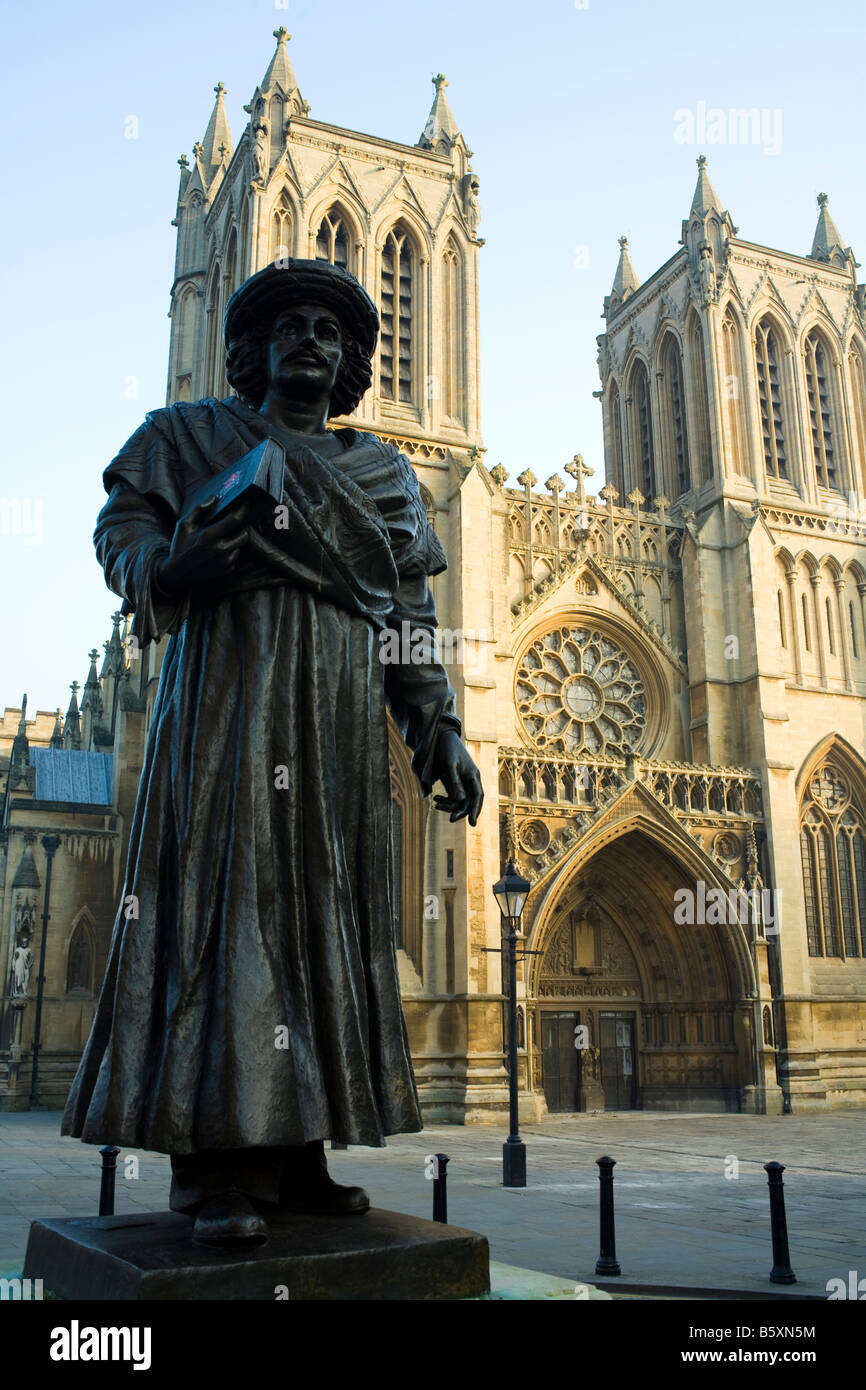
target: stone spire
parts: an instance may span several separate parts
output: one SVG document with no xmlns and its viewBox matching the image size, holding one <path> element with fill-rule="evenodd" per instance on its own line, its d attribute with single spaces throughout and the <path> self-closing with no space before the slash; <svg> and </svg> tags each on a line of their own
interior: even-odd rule
<svg viewBox="0 0 866 1390">
<path fill-rule="evenodd" d="M 233 143 L 223 99 L 226 90 L 221 81 L 214 89 L 216 98 L 204 138 L 196 149 L 197 157 L 206 183 L 210 184 L 218 169 L 227 165 L 233 151 Z"/>
<path fill-rule="evenodd" d="M 702 218 L 706 217 L 710 212 L 716 212 L 722 219 L 725 214 L 721 203 L 707 173 L 707 161 L 706 156 L 700 155 L 697 160 L 699 173 L 690 210 L 690 217 L 695 214 Z"/>
<path fill-rule="evenodd" d="M 820 192 L 817 197 L 819 208 L 819 216 L 810 254 L 811 258 L 844 268 L 848 263 L 848 251 L 845 247 L 837 227 L 828 210 L 828 195 Z"/>
<path fill-rule="evenodd" d="M 32 852 L 32 846 L 35 837 L 29 833 L 25 838 L 25 843 L 23 853 L 18 865 L 12 884 L 12 890 L 30 888 L 37 889 L 41 886 L 41 882 Z"/>
<path fill-rule="evenodd" d="M 251 117 L 251 125 L 254 133 L 260 124 L 273 123 L 277 114 L 276 105 L 278 101 L 283 117 L 297 115 L 306 116 L 310 110 L 309 103 L 302 98 L 288 53 L 287 44 L 292 36 L 281 26 L 272 33 L 277 40 L 277 47 L 261 82 L 257 87 L 250 102 L 243 108 Z M 274 142 L 282 140 L 283 130 L 273 131 Z"/>
<path fill-rule="evenodd" d="M 625 300 L 640 287 L 640 281 L 630 257 L 628 249 L 628 239 L 622 235 L 619 239 L 620 254 L 610 295 L 605 298 L 604 305 L 604 312 L 608 318 L 615 313 Z"/>
<path fill-rule="evenodd" d="M 72 693 L 71 699 L 66 714 L 63 734 L 65 747 L 81 748 L 81 720 L 77 697 L 79 686 L 78 681 L 73 681 L 70 686 Z"/>
<path fill-rule="evenodd" d="M 432 78 L 435 88 L 435 95 L 428 119 L 421 136 L 417 143 L 419 147 L 436 150 L 448 154 L 461 133 L 451 110 L 444 89 L 448 84 L 445 76 L 440 73 Z"/>
<path fill-rule="evenodd" d="M 22 707 L 16 735 L 13 741 L 10 755 L 9 778 L 9 788 L 27 788 L 33 780 L 30 759 L 29 743 L 26 732 L 26 720 L 27 694 L 22 696 Z"/>
<path fill-rule="evenodd" d="M 50 743 L 50 748 L 63 749 L 63 722 L 62 711 L 59 706 L 56 711 L 55 724 Z"/>
<path fill-rule="evenodd" d="M 261 93 L 268 96 L 276 88 L 280 88 L 285 96 L 299 89 L 288 53 L 287 44 L 292 37 L 283 26 L 272 32 L 277 41 L 277 46 L 260 86 Z"/>
</svg>

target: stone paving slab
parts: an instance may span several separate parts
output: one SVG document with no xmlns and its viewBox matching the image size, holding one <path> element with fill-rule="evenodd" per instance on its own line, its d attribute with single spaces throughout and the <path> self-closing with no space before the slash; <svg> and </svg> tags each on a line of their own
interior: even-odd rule
<svg viewBox="0 0 866 1390">
<path fill-rule="evenodd" d="M 521 1132 L 527 1145 L 528 1187 L 520 1191 L 501 1186 L 502 1131 L 485 1127 L 434 1126 L 417 1135 L 394 1136 L 385 1149 L 354 1148 L 329 1153 L 329 1165 L 338 1181 L 363 1183 L 376 1206 L 430 1218 L 433 1186 L 424 1176 L 426 1154 L 448 1153 L 449 1222 L 487 1235 L 493 1260 L 574 1282 L 593 1282 L 598 1245 L 598 1156 L 614 1156 L 617 1248 L 625 1282 L 785 1292 L 767 1280 L 772 1260 L 766 1175 L 762 1163 L 774 1158 L 786 1164 L 785 1189 L 792 1265 L 799 1279 L 790 1292 L 825 1297 L 827 1280 L 866 1272 L 866 1111 L 802 1116 L 687 1115 L 630 1112 L 550 1118 Z M 95 1215 L 99 1193 L 99 1150 L 59 1135 L 60 1112 L 0 1113 L 0 1260 L 23 1260 L 30 1220 L 43 1216 Z M 170 1177 L 168 1157 L 138 1152 L 138 1178 L 124 1178 L 126 1149 L 117 1161 L 117 1213 L 166 1208 Z M 738 1178 L 725 1178 L 732 1156 L 739 1162 Z"/>
</svg>

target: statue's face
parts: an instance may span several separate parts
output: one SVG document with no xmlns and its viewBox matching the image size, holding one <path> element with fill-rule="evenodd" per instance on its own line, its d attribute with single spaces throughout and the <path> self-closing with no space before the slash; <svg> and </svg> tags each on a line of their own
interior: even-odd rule
<svg viewBox="0 0 866 1390">
<path fill-rule="evenodd" d="M 331 396 L 343 354 L 343 335 L 339 320 L 331 310 L 315 303 L 303 303 L 284 310 L 275 321 L 268 341 L 266 357 L 269 390 L 302 398 Z"/>
</svg>

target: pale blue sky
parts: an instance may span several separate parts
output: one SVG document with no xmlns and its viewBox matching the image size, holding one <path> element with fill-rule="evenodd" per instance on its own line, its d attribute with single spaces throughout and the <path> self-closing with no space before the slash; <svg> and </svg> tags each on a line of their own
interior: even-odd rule
<svg viewBox="0 0 866 1390">
<path fill-rule="evenodd" d="M 224 81 L 234 141 L 247 120 L 242 110 L 271 58 L 274 27 L 287 25 L 294 69 L 313 118 L 414 144 L 424 126 L 438 70 L 449 77 L 448 96 L 481 180 L 482 410 L 488 464 L 501 461 L 513 477 L 528 465 L 542 481 L 580 450 L 603 482 L 595 339 L 616 263 L 618 235 L 627 233 L 637 272 L 644 279 L 675 251 L 696 178 L 695 158 L 706 152 L 712 180 L 744 238 L 791 251 L 809 251 L 822 189 L 845 242 L 866 252 L 866 191 L 862 177 L 864 25 L 860 0 L 837 0 L 832 6 L 777 0 L 728 0 L 723 9 L 675 0 L 592 0 L 582 9 L 572 1 L 441 0 L 433 7 L 400 0 L 288 0 L 152 0 L 143 7 L 84 1 L 30 6 L 3 5 L 5 39 L 2 248 L 6 332 L 3 336 L 4 437 L 0 479 L 0 588 L 5 604 L 0 656 L 0 710 L 28 691 L 30 711 L 68 703 L 70 680 L 86 678 L 88 649 L 106 640 L 117 601 L 107 592 L 91 546 L 103 468 L 150 408 L 164 404 L 178 156 L 203 135 L 217 80 Z M 678 143 L 674 112 L 756 106 L 767 111 L 771 138 L 755 145 Z M 124 139 L 125 118 L 138 117 L 139 139 Z M 3 500 L 23 502 L 18 528 Z"/>
</svg>

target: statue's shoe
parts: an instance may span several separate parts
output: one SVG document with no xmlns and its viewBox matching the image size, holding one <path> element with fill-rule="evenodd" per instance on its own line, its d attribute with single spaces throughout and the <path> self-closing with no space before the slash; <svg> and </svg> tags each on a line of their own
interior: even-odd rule
<svg viewBox="0 0 866 1390">
<path fill-rule="evenodd" d="M 367 1192 L 359 1186 L 343 1186 L 336 1183 L 326 1174 L 324 1181 L 317 1177 L 311 1182 L 295 1182 L 291 1185 L 284 1183 L 281 1189 L 279 1205 L 280 1210 L 315 1215 L 361 1215 L 370 1209 L 370 1201 Z"/>
<path fill-rule="evenodd" d="M 266 1222 L 253 1206 L 248 1198 L 240 1192 L 229 1192 L 202 1202 L 195 1215 L 192 1236 L 193 1242 L 210 1245 L 255 1245 L 265 1243 L 268 1238 L 268 1227 Z"/>
</svg>

